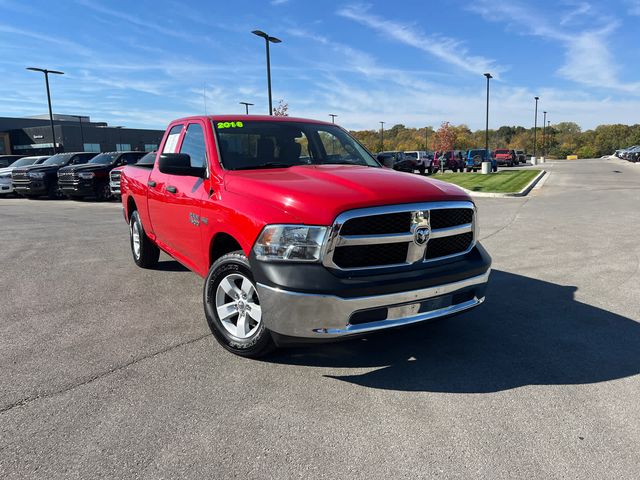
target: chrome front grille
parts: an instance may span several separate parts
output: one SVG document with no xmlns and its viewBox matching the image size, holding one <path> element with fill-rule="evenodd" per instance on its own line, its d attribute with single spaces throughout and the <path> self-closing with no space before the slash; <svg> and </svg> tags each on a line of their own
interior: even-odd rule
<svg viewBox="0 0 640 480">
<path fill-rule="evenodd" d="M 121 172 L 120 170 L 114 170 L 110 172 L 110 189 L 111 193 L 116 194 L 120 194 Z"/>
<path fill-rule="evenodd" d="M 27 181 L 30 179 L 29 178 L 26 171 L 14 170 L 12 172 L 12 181 Z"/>
<path fill-rule="evenodd" d="M 58 178 L 61 180 L 74 180 L 78 179 L 77 173 L 73 172 L 58 172 Z"/>
<path fill-rule="evenodd" d="M 434 261 L 465 254 L 471 250 L 475 244 L 475 206 L 470 202 L 435 202 L 429 203 L 377 207 L 350 211 L 339 215 L 331 228 L 324 251 L 323 264 L 329 268 L 344 270 L 355 270 L 401 266 Z"/>
</svg>

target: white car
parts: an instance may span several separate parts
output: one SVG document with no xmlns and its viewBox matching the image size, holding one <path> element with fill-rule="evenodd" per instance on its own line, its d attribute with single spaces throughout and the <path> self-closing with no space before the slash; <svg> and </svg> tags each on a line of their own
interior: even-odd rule
<svg viewBox="0 0 640 480">
<path fill-rule="evenodd" d="M 13 191 L 11 176 L 11 172 L 17 167 L 22 167 L 36 164 L 40 164 L 50 157 L 48 156 L 32 156 L 28 157 L 24 157 L 16 161 L 9 166 L 4 168 L 0 168 L 0 195 L 11 194 Z"/>
<path fill-rule="evenodd" d="M 404 153 L 406 157 L 411 158 L 417 161 L 418 168 L 421 174 L 427 173 L 431 173 L 432 169 L 433 155 L 432 155 L 425 151 L 406 151 Z"/>
</svg>

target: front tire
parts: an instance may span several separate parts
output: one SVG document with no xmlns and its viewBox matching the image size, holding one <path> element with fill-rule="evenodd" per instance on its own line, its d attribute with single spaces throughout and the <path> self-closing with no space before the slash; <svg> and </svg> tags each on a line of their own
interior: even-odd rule
<svg viewBox="0 0 640 480">
<path fill-rule="evenodd" d="M 206 318 L 212 333 L 221 346 L 230 352 L 240 356 L 251 358 L 258 358 L 271 352 L 275 347 L 270 331 L 265 327 L 255 282 L 247 258 L 241 250 L 224 255 L 211 266 L 204 284 L 203 301 Z"/>
<path fill-rule="evenodd" d="M 100 201 L 108 201 L 112 199 L 112 196 L 110 188 L 108 182 L 104 182 L 98 186 L 96 193 L 96 198 Z"/>
<path fill-rule="evenodd" d="M 130 223 L 130 242 L 132 254 L 135 264 L 142 268 L 153 268 L 158 262 L 160 251 L 158 247 L 150 240 L 144 231 L 137 209 L 131 214 Z"/>
</svg>

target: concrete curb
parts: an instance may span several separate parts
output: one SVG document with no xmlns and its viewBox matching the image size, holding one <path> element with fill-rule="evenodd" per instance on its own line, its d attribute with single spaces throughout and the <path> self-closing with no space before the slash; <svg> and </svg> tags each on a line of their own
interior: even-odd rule
<svg viewBox="0 0 640 480">
<path fill-rule="evenodd" d="M 500 193 L 478 192 L 472 191 L 461 187 L 465 192 L 474 197 L 496 198 L 522 197 L 529 194 L 529 193 L 536 185 L 548 172 L 545 170 L 541 170 L 539 174 L 535 178 L 530 181 L 528 185 L 524 187 L 521 191 L 517 192 L 509 193 Z"/>
</svg>

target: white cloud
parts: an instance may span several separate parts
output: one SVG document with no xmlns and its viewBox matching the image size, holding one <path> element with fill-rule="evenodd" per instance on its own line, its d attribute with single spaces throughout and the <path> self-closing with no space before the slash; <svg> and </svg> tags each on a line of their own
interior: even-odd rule
<svg viewBox="0 0 640 480">
<path fill-rule="evenodd" d="M 471 54 L 463 42 L 440 34 L 427 34 L 415 26 L 387 19 L 377 15 L 369 13 L 369 7 L 358 4 L 345 7 L 338 10 L 337 14 L 366 26 L 378 32 L 386 37 L 390 37 L 402 43 L 418 49 L 460 69 L 476 74 L 481 74 L 485 72 L 492 72 L 497 77 L 501 72 L 505 71 L 505 67 L 497 66 L 495 61 L 484 57 Z"/>
<path fill-rule="evenodd" d="M 588 4 L 581 4 L 574 8 L 568 15 L 562 16 L 558 22 L 553 18 L 543 16 L 537 11 L 511 0 L 476 0 L 468 9 L 479 14 L 488 21 L 497 22 L 508 22 L 516 31 L 559 43 L 565 47 L 565 64 L 558 69 L 558 73 L 565 78 L 580 84 L 592 87 L 610 89 L 628 93 L 640 94 L 640 82 L 631 83 L 620 81 L 619 76 L 619 68 L 614 60 L 607 42 L 609 37 L 618 27 L 618 22 L 604 15 L 600 15 Z M 577 17 L 588 15 L 587 22 L 574 32 L 564 33 L 562 21 L 574 21 Z"/>
</svg>

